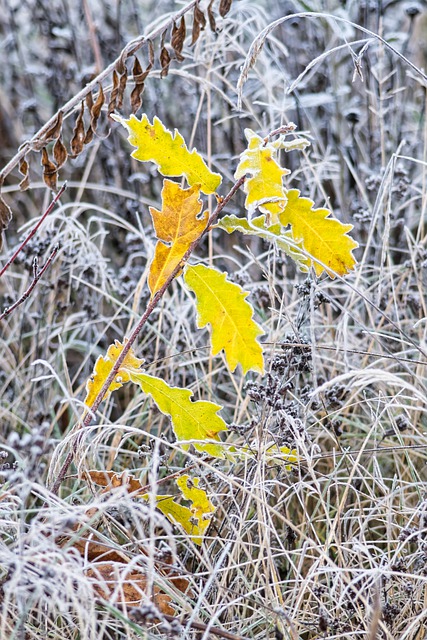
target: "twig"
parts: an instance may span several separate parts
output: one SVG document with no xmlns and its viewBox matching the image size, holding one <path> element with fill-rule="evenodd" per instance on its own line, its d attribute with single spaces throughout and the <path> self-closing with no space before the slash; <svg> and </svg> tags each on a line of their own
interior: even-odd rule
<svg viewBox="0 0 427 640">
<path fill-rule="evenodd" d="M 268 143 L 268 140 L 277 135 L 286 135 L 295 131 L 296 127 L 296 125 L 292 122 L 291 122 L 286 125 L 283 125 L 276 129 L 270 132 L 266 138 L 264 140 L 264 145 Z"/>
<path fill-rule="evenodd" d="M 223 639 L 228 640 L 246 640 L 246 638 L 242 636 L 235 634 L 220 628 L 206 625 L 206 624 L 195 621 L 191 621 L 190 626 L 192 629 L 204 632 L 208 631 L 210 635 L 211 634 Z M 162 617 L 164 618 L 169 622 L 179 621 L 179 618 L 167 614 L 163 614 Z"/>
<path fill-rule="evenodd" d="M 425 361 L 409 358 L 402 357 L 398 354 L 383 354 L 378 352 L 368 351 L 357 349 L 353 349 L 345 347 L 316 344 L 314 346 L 316 350 L 325 350 L 335 352 L 339 351 L 347 354 L 364 355 L 370 357 L 389 359 L 394 360 L 399 363 L 405 363 L 416 364 L 425 366 L 427 362 Z M 297 342 L 293 343 L 283 342 L 285 343 L 277 342 L 262 342 L 266 346 L 279 347 L 284 350 L 287 348 L 296 348 L 310 350 L 313 348 L 313 344 L 301 343 Z M 159 359 L 159 361 L 167 359 L 166 357 Z M 174 357 L 175 354 L 167 357 L 169 357 Z M 150 363 L 153 364 L 158 361 L 155 361 Z M 197 347 L 201 349 L 205 347 Z M 176 355 L 181 355 L 178 352 Z"/>
<path fill-rule="evenodd" d="M 63 111 L 64 117 L 83 101 L 86 96 L 90 93 L 112 73 L 118 63 L 122 62 L 137 51 L 149 40 L 153 40 L 160 35 L 172 24 L 176 22 L 196 5 L 199 0 L 193 0 L 156 29 L 152 30 L 147 36 L 142 35 L 129 42 L 124 48 L 116 59 L 64 105 L 46 122 L 32 138 L 24 143 L 20 148 L 18 152 L 5 166 L 0 173 L 0 185 L 5 178 L 18 164 L 25 156 L 32 147 L 38 143 L 57 120 L 59 112 Z"/>
<path fill-rule="evenodd" d="M 202 239 L 216 221 L 220 213 L 240 188 L 246 180 L 244 175 L 233 186 L 225 197 L 218 198 L 217 205 L 209 219 L 206 228 L 196 240 L 191 244 L 181 260 L 172 272 L 159 291 L 154 295 L 141 318 L 128 339 L 124 341 L 123 348 L 104 384 L 95 399 L 90 409 L 84 417 L 81 423 L 77 424 L 77 432 L 90 424 L 108 389 L 130 349 L 153 311 L 156 307 L 171 283 L 181 271 L 183 266 Z M 76 438 L 72 451 L 69 452 L 52 486 L 51 491 L 56 495 L 67 472 L 78 444 L 80 438 Z"/>
<path fill-rule="evenodd" d="M 33 279 L 31 283 L 27 289 L 21 297 L 11 306 L 6 308 L 0 316 L 0 320 L 2 320 L 16 309 L 20 305 L 28 299 L 35 287 L 38 282 L 43 275 L 51 264 L 59 249 L 59 245 L 56 245 L 50 255 L 46 262 L 40 270 L 38 270 L 38 265 L 37 258 L 34 258 L 33 265 Z"/>
<path fill-rule="evenodd" d="M 56 194 L 51 203 L 43 214 L 40 219 L 30 232 L 5 265 L 0 272 L 0 278 L 15 260 L 18 255 L 26 245 L 29 241 L 35 234 L 45 219 L 52 211 L 55 205 L 58 201 L 66 189 L 67 184 L 65 181 L 58 193 Z"/>
<path fill-rule="evenodd" d="M 103 62 L 96 27 L 92 17 L 91 9 L 87 0 L 83 0 L 83 7 L 86 20 L 89 30 L 90 38 L 94 55 L 96 67 L 96 71 L 99 75 L 103 67 Z"/>
<path fill-rule="evenodd" d="M 376 454 L 402 452 L 427 449 L 427 444 L 415 444 L 413 445 L 409 444 L 407 445 L 401 445 L 380 447 L 368 448 L 364 449 L 363 453 L 371 453 Z M 332 458 L 341 458 L 346 456 L 357 455 L 360 453 L 360 449 L 355 450 L 334 451 L 329 453 L 320 454 L 313 456 L 312 461 L 314 462 L 325 459 Z"/>
<path fill-rule="evenodd" d="M 192 629 L 204 632 L 208 631 L 212 635 L 225 640 L 248 640 L 248 638 L 244 636 L 238 635 L 221 628 L 212 626 L 196 621 L 191 621 L 189 625 Z M 128 616 L 138 624 L 143 624 L 146 620 L 146 615 L 140 608 L 134 607 L 128 611 Z M 167 614 L 159 611 L 160 620 L 165 620 L 171 623 L 177 623 L 181 624 L 185 622 L 186 616 L 179 617 Z M 125 610 L 124 606 L 117 602 L 113 607 L 123 613 Z M 99 604 L 109 609 L 112 605 L 100 599 Z"/>
</svg>

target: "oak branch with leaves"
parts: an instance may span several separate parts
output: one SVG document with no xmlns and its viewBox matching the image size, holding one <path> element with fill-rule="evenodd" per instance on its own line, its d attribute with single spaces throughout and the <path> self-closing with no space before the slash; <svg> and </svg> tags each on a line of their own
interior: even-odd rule
<svg viewBox="0 0 427 640">
<path fill-rule="evenodd" d="M 129 337 L 110 345 L 106 355 L 97 359 L 91 379 L 87 382 L 86 411 L 80 426 L 89 424 L 104 398 L 127 382 L 137 384 L 143 393 L 150 396 L 160 411 L 170 419 L 178 445 L 185 449 L 192 445 L 197 452 L 217 458 L 251 455 L 251 448 L 238 449 L 221 438 L 228 426 L 220 415 L 221 405 L 207 401 L 193 400 L 190 389 L 169 386 L 165 381 L 144 372 L 144 361 L 136 356 L 132 346 L 147 320 L 173 280 L 183 274 L 185 285 L 194 296 L 199 328 L 210 325 L 212 357 L 223 351 L 231 376 L 239 364 L 245 376 L 250 370 L 264 375 L 263 349 L 259 339 L 264 332 L 254 319 L 254 311 L 247 299 L 249 293 L 228 279 L 227 273 L 203 264 L 189 265 L 188 260 L 204 235 L 214 227 L 230 233 L 237 232 L 258 237 L 273 243 L 293 260 L 301 271 L 314 270 L 317 276 L 325 272 L 331 277 L 344 276 L 356 266 L 353 251 L 359 244 L 349 235 L 353 225 L 340 223 L 326 208 L 314 208 L 314 202 L 302 196 L 297 189 L 286 189 L 282 179 L 291 172 L 279 164 L 279 152 L 305 148 L 310 142 L 294 134 L 294 124 L 284 127 L 263 138 L 248 128 L 244 132 L 249 145 L 241 155 L 235 174 L 236 183 L 225 197 L 217 195 L 223 177 L 210 170 L 196 149 L 190 151 L 178 131 L 170 132 L 157 117 L 151 124 L 146 114 L 139 120 L 133 115 L 128 120 L 114 114 L 114 119 L 127 129 L 129 142 L 135 148 L 131 156 L 140 161 L 154 163 L 164 179 L 160 209 L 150 208 L 157 241 L 148 277 L 151 298 L 143 315 Z M 181 475 L 176 482 L 179 495 L 191 502 L 189 507 L 179 505 L 172 496 L 158 496 L 158 508 L 174 523 L 182 527 L 197 544 L 201 542 L 215 508 L 203 489 L 198 487 L 199 479 Z M 265 457 L 287 465 L 297 461 L 296 451 L 268 442 L 262 453 Z M 247 216 L 226 215 L 218 219 L 226 205 L 241 187 L 245 191 Z M 70 451 L 52 487 L 57 492 L 73 458 Z M 216 194 L 217 204 L 212 214 L 203 210 L 202 194 Z M 188 188 L 166 178 L 185 178 Z"/>
</svg>

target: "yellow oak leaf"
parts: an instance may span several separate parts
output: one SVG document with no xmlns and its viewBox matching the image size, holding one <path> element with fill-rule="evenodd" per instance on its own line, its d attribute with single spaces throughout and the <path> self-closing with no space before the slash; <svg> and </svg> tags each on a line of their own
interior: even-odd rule
<svg viewBox="0 0 427 640">
<path fill-rule="evenodd" d="M 272 216 L 272 222 L 277 222 L 277 216 L 283 210 L 286 203 L 286 192 L 283 186 L 282 178 L 291 172 L 280 166 L 277 161 L 277 146 L 264 140 L 250 129 L 245 129 L 245 135 L 248 142 L 248 147 L 241 155 L 239 163 L 234 176 L 236 180 L 247 174 L 251 176 L 244 184 L 244 190 L 247 195 L 245 203 L 246 209 L 258 207 L 260 211 Z"/>
<path fill-rule="evenodd" d="M 175 481 L 178 486 L 183 498 L 191 503 L 189 507 L 178 504 L 173 495 L 160 496 L 156 496 L 157 503 L 157 507 L 172 523 L 181 525 L 186 532 L 190 535 L 194 543 L 201 545 L 203 536 L 209 526 L 211 517 L 215 510 L 215 507 L 204 490 L 198 487 L 200 478 L 191 478 L 187 475 L 183 475 Z M 148 500 L 149 496 L 147 495 L 143 497 Z"/>
<path fill-rule="evenodd" d="M 212 332 L 212 355 L 216 355 L 223 349 L 229 368 L 233 372 L 240 363 L 244 374 L 251 370 L 264 373 L 263 350 L 257 338 L 265 332 L 260 327 L 253 319 L 253 309 L 246 299 L 249 293 L 244 291 L 240 286 L 231 282 L 226 278 L 227 274 L 202 265 L 186 266 L 184 276 L 185 284 L 195 293 L 198 316 L 198 327 L 202 328 L 210 323 Z"/>
<path fill-rule="evenodd" d="M 326 270 L 329 276 L 333 278 L 337 275 L 343 276 L 353 269 L 356 263 L 352 252 L 359 244 L 347 234 L 354 226 L 350 224 L 344 224 L 331 216 L 331 212 L 326 208 L 313 209 L 314 204 L 312 200 L 300 196 L 300 191 L 295 189 L 287 192 L 288 202 L 279 217 L 283 226 L 291 225 L 292 235 L 296 241 L 302 241 L 302 247 L 315 260 L 311 261 L 317 275 Z M 316 259 L 322 262 L 325 267 L 318 263 Z"/>
<path fill-rule="evenodd" d="M 285 253 L 293 259 L 300 271 L 304 272 L 308 272 L 312 261 L 302 252 L 298 250 L 298 245 L 302 241 L 296 242 L 292 234 L 291 230 L 284 230 L 280 223 L 268 225 L 265 214 L 250 220 L 232 215 L 225 215 L 215 226 L 224 230 L 230 234 L 237 230 L 246 235 L 254 235 L 268 241 L 273 242 Z"/>
<path fill-rule="evenodd" d="M 191 401 L 193 394 L 191 390 L 177 387 L 171 387 L 161 379 L 141 372 L 132 372 L 128 373 L 132 382 L 139 385 L 143 392 L 151 395 L 159 410 L 170 417 L 174 433 L 178 441 L 192 441 L 196 450 L 207 453 L 211 456 L 219 458 L 225 457 L 222 446 L 214 442 L 221 442 L 219 433 L 227 430 L 227 425 L 217 413 L 223 406 L 207 401 Z M 189 445 L 187 444 L 182 447 L 187 449 Z"/>
<path fill-rule="evenodd" d="M 106 356 L 99 356 L 95 364 L 92 376 L 87 382 L 86 387 L 87 394 L 84 402 L 86 406 L 91 407 L 95 399 L 101 390 L 105 382 L 120 354 L 123 348 L 122 344 L 117 339 L 113 344 L 109 346 Z M 142 365 L 144 361 L 136 357 L 132 349 L 130 349 L 125 358 L 113 381 L 110 385 L 103 399 L 105 399 L 111 392 L 123 386 L 123 384 L 130 381 L 130 371 L 138 371 Z"/>
<path fill-rule="evenodd" d="M 202 216 L 198 217 L 202 208 L 202 203 L 199 198 L 200 192 L 198 184 L 188 189 L 182 189 L 179 184 L 165 179 L 162 194 L 162 211 L 149 207 L 158 240 L 148 279 L 148 283 L 152 296 L 160 289 L 177 266 L 190 246 L 202 233 L 206 228 L 209 216 L 208 210 L 204 212 Z"/>
<path fill-rule="evenodd" d="M 127 382 L 132 382 L 140 387 L 144 393 L 151 395 L 159 410 L 170 417 L 175 435 L 178 441 L 192 441 L 196 450 L 208 453 L 211 457 L 225 458 L 223 447 L 219 444 L 221 440 L 218 434 L 223 431 L 227 431 L 227 425 L 217 413 L 223 406 L 207 401 L 191 401 L 193 394 L 191 390 L 177 387 L 171 387 L 165 382 L 159 378 L 146 374 L 141 371 L 142 360 L 136 357 L 131 348 L 118 371 L 104 398 Z M 92 376 L 86 384 L 87 392 L 85 404 L 90 407 L 104 384 L 124 346 L 116 340 L 109 348 L 105 357 L 101 356 L 97 359 Z M 187 449 L 189 444 L 182 446 Z"/>
<path fill-rule="evenodd" d="M 189 151 L 181 134 L 175 129 L 173 134 L 164 126 L 160 119 L 154 117 L 152 125 L 145 113 L 139 120 L 133 115 L 127 120 L 117 115 L 112 114 L 112 118 L 124 126 L 129 133 L 128 142 L 136 148 L 131 155 L 139 161 L 151 161 L 156 164 L 160 173 L 165 176 L 174 177 L 184 176 L 190 186 L 199 185 L 202 192 L 206 194 L 215 193 L 222 180 L 220 175 L 210 170 L 196 149 Z"/>
</svg>

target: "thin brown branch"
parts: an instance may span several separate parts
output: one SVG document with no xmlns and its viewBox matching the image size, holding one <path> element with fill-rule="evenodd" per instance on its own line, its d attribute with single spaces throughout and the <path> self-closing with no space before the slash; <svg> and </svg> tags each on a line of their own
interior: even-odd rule
<svg viewBox="0 0 427 640">
<path fill-rule="evenodd" d="M 56 245 L 50 255 L 46 262 L 40 270 L 38 270 L 37 265 L 37 260 L 35 257 L 33 264 L 33 279 L 31 283 L 27 289 L 21 297 L 11 306 L 6 308 L 0 316 L 0 320 L 2 320 L 11 313 L 19 306 L 28 299 L 38 282 L 43 275 L 51 264 L 57 253 L 59 249 L 59 245 Z"/>
<path fill-rule="evenodd" d="M 143 327 L 165 293 L 171 283 L 181 271 L 190 256 L 199 244 L 204 236 L 211 230 L 221 212 L 235 194 L 245 182 L 245 176 L 242 176 L 232 187 L 227 195 L 218 199 L 217 205 L 209 219 L 206 228 L 202 233 L 190 246 L 179 263 L 159 290 L 152 298 L 140 320 L 132 332 L 128 339 L 125 339 L 123 348 L 104 384 L 95 399 L 90 409 L 83 418 L 82 422 L 77 425 L 77 432 L 91 423 L 95 413 L 99 407 L 110 385 L 117 373 L 126 356 L 137 338 Z M 56 495 L 72 461 L 74 452 L 79 441 L 79 437 L 77 437 L 74 444 L 73 450 L 68 453 L 64 462 L 51 488 L 52 492 Z"/>
<path fill-rule="evenodd" d="M 66 189 L 67 184 L 65 181 L 64 183 L 58 192 L 55 196 L 50 204 L 39 220 L 26 237 L 21 244 L 16 250 L 12 256 L 1 270 L 0 273 L 0 277 L 2 276 L 15 260 L 16 258 L 29 241 L 36 233 L 42 224 L 45 219 L 53 210 L 55 205 L 58 201 Z"/>
<path fill-rule="evenodd" d="M 237 635 L 226 630 L 221 628 L 206 625 L 206 624 L 195 621 L 191 621 L 189 625 L 192 629 L 204 632 L 208 631 L 209 633 L 225 640 L 246 640 L 246 638 L 240 635 Z M 167 614 L 163 614 L 163 617 L 169 622 L 179 621 L 179 618 Z"/>
<path fill-rule="evenodd" d="M 88 1 L 87 0 L 83 0 L 83 7 L 85 16 L 89 31 L 90 39 L 95 60 L 96 67 L 96 71 L 99 75 L 103 67 L 103 61 L 96 28 Z"/>
</svg>

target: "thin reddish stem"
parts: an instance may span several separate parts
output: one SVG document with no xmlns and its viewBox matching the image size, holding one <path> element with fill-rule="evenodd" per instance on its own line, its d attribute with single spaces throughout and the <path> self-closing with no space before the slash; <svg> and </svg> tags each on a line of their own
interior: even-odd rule
<svg viewBox="0 0 427 640">
<path fill-rule="evenodd" d="M 51 213 L 55 206 L 58 201 L 66 189 L 67 184 L 65 181 L 58 193 L 57 193 L 48 207 L 39 220 L 29 233 L 22 243 L 16 250 L 12 256 L 1 270 L 0 273 L 0 277 L 2 276 L 15 260 L 16 258 L 29 241 L 36 233 L 47 216 Z"/>
<path fill-rule="evenodd" d="M 171 283 L 181 271 L 190 256 L 199 244 L 208 231 L 209 232 L 223 209 L 228 203 L 243 184 L 246 176 L 242 176 L 233 186 L 225 197 L 219 198 L 215 209 L 209 219 L 206 228 L 202 233 L 190 246 L 179 263 L 175 268 L 159 291 L 154 295 L 141 318 L 129 337 L 124 341 L 124 345 L 122 350 L 105 382 L 96 397 L 90 409 L 84 416 L 82 422 L 77 425 L 77 430 L 80 431 L 83 427 L 87 427 L 91 423 L 95 413 L 99 407 L 112 382 L 124 360 L 145 324 L 163 296 Z M 73 454 L 76 449 L 79 440 L 78 436 L 74 443 L 73 450 L 68 453 L 64 462 L 52 486 L 51 491 L 56 495 L 73 459 Z"/>
<path fill-rule="evenodd" d="M 57 253 L 59 249 L 59 245 L 56 245 L 51 253 L 48 258 L 46 262 L 40 270 L 37 269 L 37 263 L 35 258 L 33 265 L 34 271 L 34 276 L 32 282 L 22 296 L 14 303 L 10 307 L 6 308 L 0 316 L 0 321 L 2 320 L 11 313 L 19 306 L 28 299 L 38 282 L 43 275 L 51 264 Z"/>
</svg>

